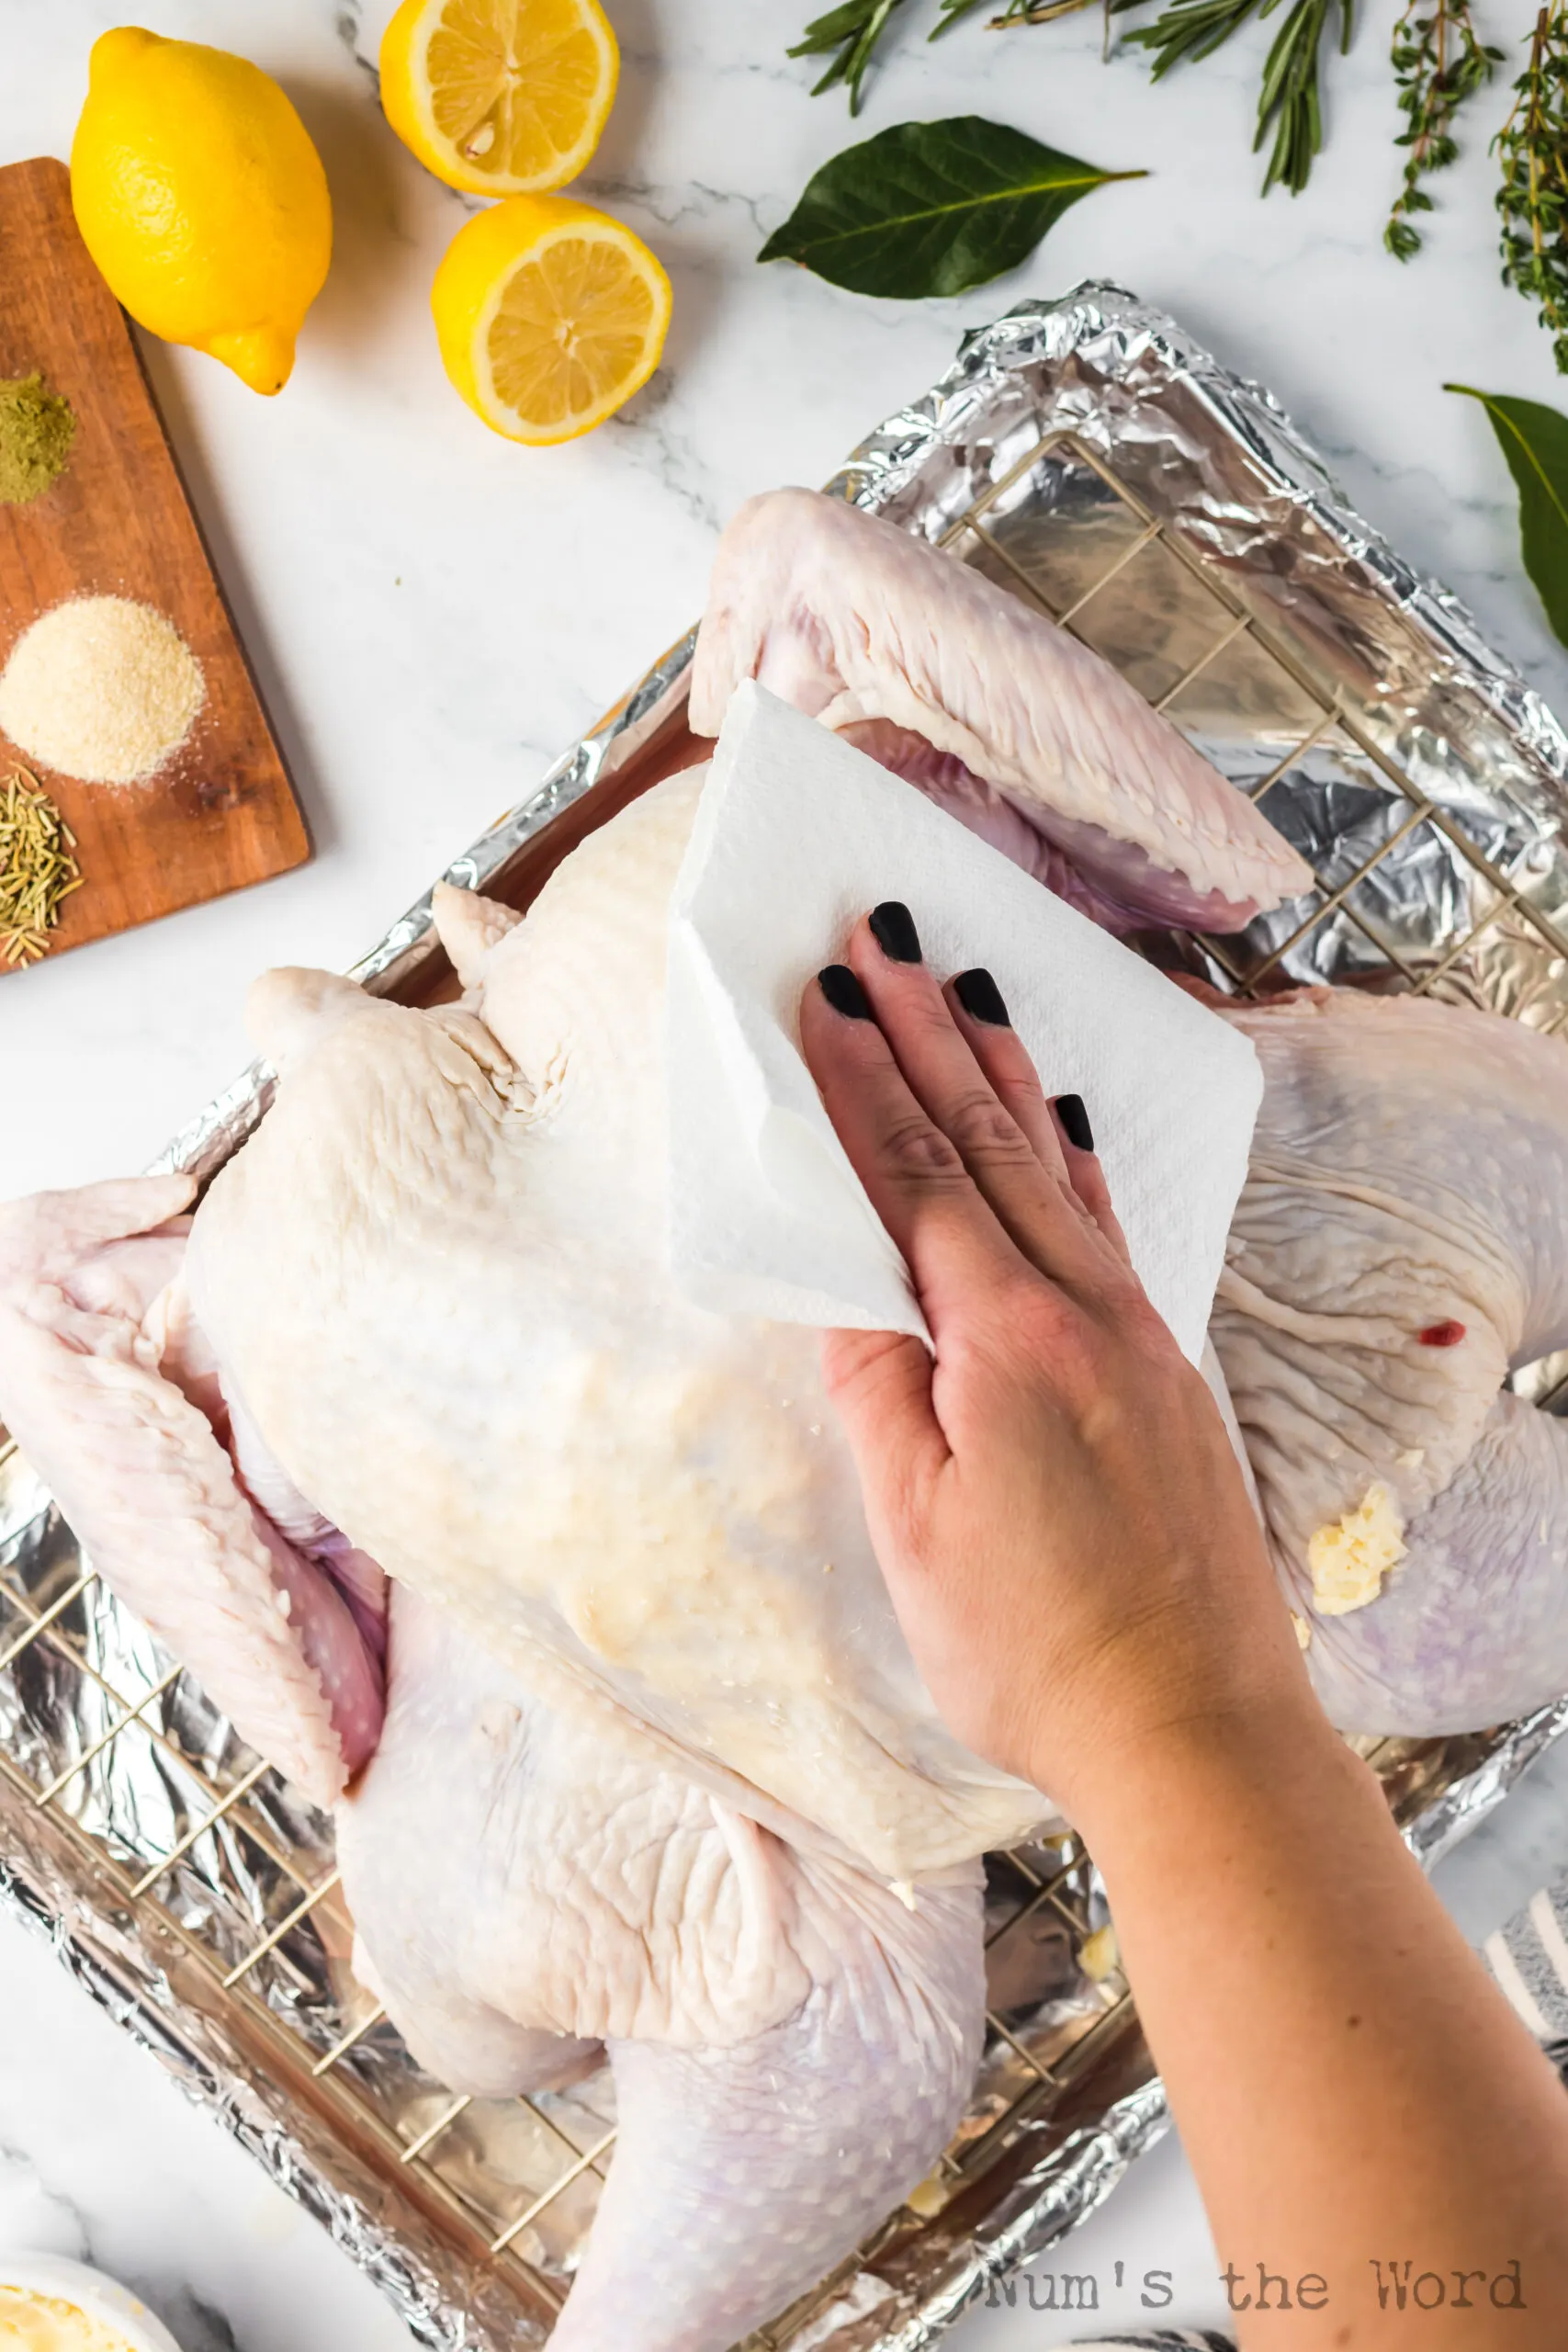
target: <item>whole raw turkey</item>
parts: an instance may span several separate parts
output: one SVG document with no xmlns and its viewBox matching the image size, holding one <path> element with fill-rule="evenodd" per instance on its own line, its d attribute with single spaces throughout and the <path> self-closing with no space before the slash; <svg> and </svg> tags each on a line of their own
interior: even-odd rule
<svg viewBox="0 0 1568 2352">
<path fill-rule="evenodd" d="M 145 1179 L 21 1203 L 0 1215 L 0 1408 L 103 1574 L 188 1663 L 253 1744 L 334 1814 L 359 1967 L 423 2063 L 457 2088 L 490 2097 L 564 2083 L 610 2057 L 619 2142 L 590 2244 L 556 2336 L 564 2352 L 720 2352 L 828 2270 L 934 2163 L 971 2086 L 983 2023 L 979 1854 L 1037 1826 L 1047 1804 L 943 1732 L 899 1636 L 867 1541 L 852 1467 L 822 1389 L 814 1333 L 705 1313 L 677 1295 L 666 1270 L 661 1006 L 666 910 L 703 780 L 698 769 L 660 784 L 572 853 L 526 916 L 441 891 L 434 916 L 465 992 L 459 1006 L 412 1012 L 321 972 L 274 973 L 253 994 L 252 1026 L 281 1076 L 276 1106 L 189 1217 L 186 1179 Z M 1410 1522 L 1408 1557 L 1308 1652 L 1341 1713 L 1372 1728 L 1382 1712 L 1477 1720 L 1568 1668 L 1561 1433 L 1522 1437 L 1495 1391 L 1508 1356 L 1563 1336 L 1562 1182 L 1518 1183 L 1525 1158 L 1565 1154 L 1562 1047 L 1430 1007 L 1339 1015 L 1316 1004 L 1240 1018 L 1262 1051 L 1269 1094 L 1217 1321 L 1281 1570 L 1306 1618 L 1305 1551 L 1376 1476 L 1393 1480 Z M 746 509 L 721 553 L 697 665 L 694 721 L 712 729 L 736 680 L 753 673 L 863 743 L 1029 867 L 1122 927 L 1174 917 L 1232 929 L 1303 884 L 1301 863 L 1258 813 L 1092 656 L 947 558 L 837 504 L 791 492 Z M 1489 1464 L 1502 1446 L 1516 1542 L 1499 1571 L 1482 1542 Z M 1377 1023 L 1437 1024 L 1416 1080 Z M 1464 1323 L 1464 1344 L 1411 1354 L 1432 1317 Z M 1435 1069 L 1443 1059 L 1468 1108 L 1438 1127 Z M 1441 1638 L 1419 1579 L 1437 1562 Z"/>
</svg>

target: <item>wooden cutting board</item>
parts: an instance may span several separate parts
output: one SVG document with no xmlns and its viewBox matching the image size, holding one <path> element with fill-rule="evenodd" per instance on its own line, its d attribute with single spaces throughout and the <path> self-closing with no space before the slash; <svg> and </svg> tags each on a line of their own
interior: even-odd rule
<svg viewBox="0 0 1568 2352">
<path fill-rule="evenodd" d="M 152 606 L 174 623 L 203 670 L 207 700 L 187 741 L 152 781 L 126 787 L 89 785 L 37 765 L 0 735 L 0 782 L 18 763 L 36 773 L 76 836 L 84 884 L 65 900 L 49 948 L 51 955 L 276 875 L 309 859 L 309 836 L 150 393 L 127 320 L 86 253 L 72 214 L 67 167 L 48 157 L 0 168 L 0 379 L 39 373 L 74 409 L 78 425 L 68 466 L 49 491 L 25 505 L 0 504 L 0 669 L 23 631 L 47 608 L 85 594 L 121 594 Z"/>
</svg>

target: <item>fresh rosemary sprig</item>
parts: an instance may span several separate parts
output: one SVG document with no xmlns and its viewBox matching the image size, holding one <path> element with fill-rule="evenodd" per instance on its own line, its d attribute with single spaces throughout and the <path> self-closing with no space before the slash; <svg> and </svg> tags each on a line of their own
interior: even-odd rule
<svg viewBox="0 0 1568 2352">
<path fill-rule="evenodd" d="M 1297 0 L 1274 42 L 1266 64 L 1259 101 L 1255 152 L 1262 145 L 1269 123 L 1277 119 L 1275 142 L 1262 186 L 1265 196 L 1277 182 L 1297 195 L 1306 187 L 1313 162 L 1322 147 L 1322 120 L 1319 87 L 1319 57 L 1331 16 L 1337 5 L 1340 22 L 1339 52 L 1348 52 L 1352 31 L 1352 0 Z M 1273 0 L 1268 0 L 1260 14 L 1269 15 Z"/>
<path fill-rule="evenodd" d="M 1340 16 L 1340 53 L 1349 49 L 1353 0 L 1294 0 L 1266 60 L 1258 103 L 1254 150 L 1261 149 L 1272 125 L 1274 140 L 1263 183 L 1264 195 L 1278 183 L 1297 194 L 1306 186 L 1314 159 L 1323 144 L 1319 88 L 1320 55 L 1336 8 Z M 1129 43 L 1151 51 L 1153 78 L 1158 80 L 1177 63 L 1206 58 L 1251 18 L 1265 19 L 1274 14 L 1281 0 L 1175 0 L 1152 25 L 1129 35 Z M 1140 0 L 1109 0 L 1114 13 L 1140 4 Z"/>
<path fill-rule="evenodd" d="M 1426 16 L 1416 14 L 1422 0 L 1409 0 L 1393 31 L 1391 57 L 1401 109 L 1408 125 L 1395 143 L 1407 151 L 1401 187 L 1382 238 L 1387 251 L 1403 262 L 1414 256 L 1424 242 L 1410 216 L 1434 209 L 1429 193 L 1419 184 L 1423 178 L 1453 164 L 1459 152 L 1450 130 L 1460 107 L 1490 79 L 1504 52 L 1480 41 L 1472 24 L 1469 0 L 1438 0 Z"/>
<path fill-rule="evenodd" d="M 1539 306 L 1542 324 L 1551 332 L 1557 370 L 1568 374 L 1568 0 L 1550 0 L 1537 17 L 1528 69 L 1517 83 L 1515 107 L 1495 143 L 1504 169 L 1496 201 L 1502 220 L 1503 277 Z"/>
<path fill-rule="evenodd" d="M 1097 0 L 1005 0 L 1001 9 L 988 19 L 989 29 L 1000 29 L 1017 24 L 1033 25 L 1049 22 L 1097 4 Z M 993 0 L 939 0 L 942 18 L 927 38 L 935 41 L 962 18 L 973 13 L 976 8 L 993 4 Z M 1130 0 L 1130 5 L 1141 5 L 1143 0 Z"/>
<path fill-rule="evenodd" d="M 1175 0 L 1152 25 L 1128 35 L 1130 45 L 1147 48 L 1154 53 L 1151 78 L 1158 80 L 1180 62 L 1202 60 L 1219 47 L 1259 10 L 1263 0 Z M 1139 0 L 1111 0 L 1111 12 L 1118 15 L 1139 4 Z"/>
<path fill-rule="evenodd" d="M 820 94 L 841 83 L 848 85 L 851 115 L 859 115 L 862 100 L 862 85 L 872 56 L 899 0 L 843 0 L 843 5 L 835 6 L 806 26 L 802 40 L 786 52 L 791 58 L 836 52 L 829 67 L 813 87 L 812 96 Z"/>
</svg>

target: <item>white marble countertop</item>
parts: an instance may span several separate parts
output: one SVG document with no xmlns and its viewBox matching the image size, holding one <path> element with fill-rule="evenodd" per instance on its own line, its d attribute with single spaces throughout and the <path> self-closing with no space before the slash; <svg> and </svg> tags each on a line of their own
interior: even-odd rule
<svg viewBox="0 0 1568 2352">
<path fill-rule="evenodd" d="M 716 529 L 744 494 L 782 481 L 820 481 L 868 425 L 935 378 L 964 327 L 1089 276 L 1112 277 L 1168 309 L 1231 365 L 1263 379 L 1332 458 L 1354 502 L 1409 558 L 1447 581 L 1559 709 L 1568 709 L 1568 668 L 1519 570 L 1511 487 L 1480 410 L 1440 390 L 1446 377 L 1568 405 L 1529 308 L 1498 283 L 1486 141 L 1506 109 L 1495 86 L 1439 189 L 1424 256 L 1401 269 L 1379 243 L 1397 171 L 1386 47 L 1393 0 L 1365 17 L 1328 97 L 1329 152 L 1303 198 L 1259 199 L 1248 143 L 1257 66 L 1271 26 L 1155 90 L 1135 51 L 1101 66 L 1099 13 L 996 37 L 975 19 L 930 50 L 931 0 L 915 0 L 855 134 L 839 96 L 810 101 L 807 68 L 783 59 L 807 0 L 608 0 L 626 57 L 619 103 L 583 189 L 646 235 L 671 270 L 677 308 L 663 368 L 622 419 L 566 450 L 531 453 L 491 436 L 452 395 L 438 366 L 425 294 L 463 202 L 423 174 L 381 121 L 371 65 L 390 0 L 159 0 L 156 29 L 242 50 L 284 82 L 321 148 L 335 200 L 337 255 L 284 396 L 262 402 L 213 362 L 147 342 L 149 370 L 308 814 L 318 854 L 299 874 L 0 981 L 0 1194 L 134 1170 L 247 1058 L 240 1010 L 246 982 L 269 963 L 344 964 L 694 616 Z M 409 2339 L 325 2237 L 132 2048 L 6 1914 L 0 1917 L 0 2243 L 88 2253 L 140 2287 L 195 2352 L 394 2352 Z M 753 254 L 828 153 L 893 121 L 965 111 L 994 115 L 1107 166 L 1147 165 L 1155 177 L 1106 188 L 1069 212 L 1025 269 L 960 301 L 898 306 L 852 297 Z M 1073 2243 L 1069 2267 L 1100 2278 L 1102 2317 L 1135 2318 L 1144 2271 L 1172 2272 L 1178 2317 L 1217 2316 L 1213 2259 L 1190 2173 L 1167 2143 Z M 68 151 L 92 39 L 119 15 L 110 0 L 0 0 L 0 161 Z M 1466 1930 L 1483 1935 L 1568 1851 L 1568 1758 L 1548 1762 L 1441 1875 Z M 953 2340 L 974 2352 L 1064 2343 L 1082 2324 L 1018 2309 L 971 2315 Z M 1534 17 L 1533 0 L 1485 0 L 1486 32 L 1512 48 Z"/>
</svg>

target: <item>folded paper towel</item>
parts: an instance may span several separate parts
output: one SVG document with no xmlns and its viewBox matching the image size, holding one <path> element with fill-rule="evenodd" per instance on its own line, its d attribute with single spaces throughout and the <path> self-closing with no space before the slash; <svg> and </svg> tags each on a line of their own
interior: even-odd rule
<svg viewBox="0 0 1568 2352">
<path fill-rule="evenodd" d="M 675 1281 L 700 1306 L 781 1320 L 929 1335 L 905 1267 L 834 1134 L 798 1046 L 798 1001 L 813 972 L 840 956 L 856 918 L 883 899 L 902 899 L 915 914 L 929 966 L 941 977 L 977 964 L 992 970 L 1048 1092 L 1079 1091 L 1088 1104 L 1112 1199 L 1146 1292 L 1190 1360 L 1198 1361 L 1262 1090 L 1252 1044 L 904 783 L 829 730 L 748 681 L 731 697 L 671 905 L 667 1013 L 671 1239 Z"/>
</svg>

